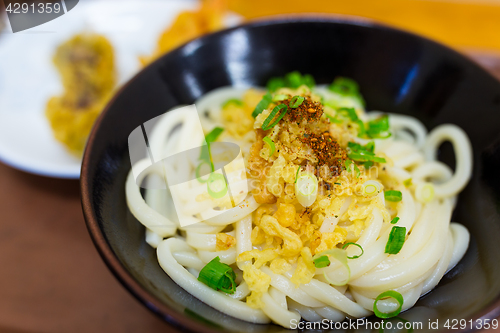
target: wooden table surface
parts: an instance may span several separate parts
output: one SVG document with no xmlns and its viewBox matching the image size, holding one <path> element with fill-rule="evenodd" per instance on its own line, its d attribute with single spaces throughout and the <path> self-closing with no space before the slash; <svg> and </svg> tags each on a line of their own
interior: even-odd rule
<svg viewBox="0 0 500 333">
<path fill-rule="evenodd" d="M 81 210 L 78 181 L 53 179 L 27 174 L 0 163 L 0 328 L 0 332 L 134 332 L 173 331 L 170 327 L 134 299 L 119 283 L 108 270 L 95 249 L 86 228 Z M 500 78 L 500 58 L 468 53 L 476 60 Z"/>
</svg>

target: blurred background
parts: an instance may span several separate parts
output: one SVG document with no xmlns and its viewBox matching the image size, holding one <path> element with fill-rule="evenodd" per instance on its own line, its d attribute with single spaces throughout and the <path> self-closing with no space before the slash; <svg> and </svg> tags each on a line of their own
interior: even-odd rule
<svg viewBox="0 0 500 333">
<path fill-rule="evenodd" d="M 89 132 L 103 108 L 119 87 L 149 63 L 170 50 L 198 36 L 253 20 L 274 15 L 294 14 L 355 16 L 396 27 L 425 36 L 445 44 L 468 56 L 500 79 L 500 0 L 272 0 L 81 0 L 72 8 L 69 1 L 59 2 L 58 17 L 37 26 L 13 33 L 8 12 L 13 9 L 10 1 L 0 0 L 0 292 L 0 332 L 130 332 L 160 330 L 173 330 L 138 303 L 114 278 L 102 262 L 87 233 L 81 211 L 78 179 L 82 152 Z M 55 2 L 25 2 L 29 8 L 56 11 Z"/>
</svg>

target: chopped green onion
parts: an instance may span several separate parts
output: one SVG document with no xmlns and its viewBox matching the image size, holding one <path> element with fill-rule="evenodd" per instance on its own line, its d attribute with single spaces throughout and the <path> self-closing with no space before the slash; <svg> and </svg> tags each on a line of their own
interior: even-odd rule
<svg viewBox="0 0 500 333">
<path fill-rule="evenodd" d="M 233 104 L 237 106 L 243 106 L 243 102 L 239 99 L 229 99 L 223 103 L 222 108 L 226 108 L 228 105 Z"/>
<path fill-rule="evenodd" d="M 380 294 L 375 300 L 373 306 L 373 310 L 376 316 L 380 318 L 389 318 L 397 316 L 400 312 L 401 312 L 404 301 L 403 297 L 400 293 L 393 290 L 389 290 Z M 399 304 L 399 305 L 398 309 L 392 312 L 388 313 L 381 312 L 377 307 L 377 302 L 384 298 L 392 298 L 396 300 Z"/>
<path fill-rule="evenodd" d="M 375 145 L 374 141 L 371 141 L 369 142 L 364 146 L 365 150 L 366 150 L 372 153 L 374 152 Z"/>
<path fill-rule="evenodd" d="M 348 149 L 349 147 L 351 151 L 356 152 L 363 151 L 361 152 L 370 153 L 374 153 L 374 149 L 375 145 L 373 141 L 368 142 L 365 146 L 362 146 L 361 144 L 354 142 L 350 141 L 352 142 L 348 142 Z"/>
<path fill-rule="evenodd" d="M 273 92 L 280 88 L 285 87 L 286 85 L 285 81 L 283 78 L 279 77 L 272 77 L 267 83 L 267 89 L 271 92 Z"/>
<path fill-rule="evenodd" d="M 293 97 L 289 103 L 290 108 L 296 108 L 302 104 L 304 102 L 305 98 L 301 96 L 297 96 L 297 95 Z"/>
<path fill-rule="evenodd" d="M 334 249 L 327 250 L 313 256 L 313 261 L 321 257 L 325 256 L 329 256 L 335 259 L 341 263 L 343 265 L 347 272 L 347 278 L 341 281 L 331 281 L 328 277 L 326 273 L 324 275 L 325 278 L 330 284 L 338 286 L 342 286 L 348 283 L 350 279 L 350 274 L 351 274 L 349 266 L 347 260 L 347 252 L 344 250 L 336 248 L 332 248 Z"/>
<path fill-rule="evenodd" d="M 349 95 L 354 94 L 358 92 L 359 88 L 358 84 L 354 80 L 344 77 L 337 77 L 331 85 L 329 86 L 329 90 L 344 95 Z"/>
<path fill-rule="evenodd" d="M 297 180 L 295 184 L 295 192 L 298 202 L 304 207 L 308 207 L 312 205 L 315 201 L 317 197 L 318 181 L 315 175 L 311 173 L 306 172 L 306 173 L 300 175 Z"/>
<path fill-rule="evenodd" d="M 257 105 L 252 113 L 252 117 L 256 118 L 259 114 L 263 112 L 263 110 L 267 108 L 272 101 L 272 99 L 271 92 L 270 94 L 269 92 L 265 94 L 262 99 Z"/>
<path fill-rule="evenodd" d="M 196 176 L 198 181 L 201 183 L 206 183 L 208 180 L 203 179 L 200 173 L 200 170 L 202 166 L 206 164 L 207 165 L 211 168 L 214 166 L 212 164 L 207 162 L 208 161 L 202 161 L 197 167 L 195 171 Z"/>
<path fill-rule="evenodd" d="M 368 161 L 363 163 L 365 169 L 367 169 L 371 168 L 374 164 L 374 162 L 372 161 Z"/>
<path fill-rule="evenodd" d="M 387 201 L 396 202 L 398 202 L 402 200 L 402 194 L 400 191 L 390 190 L 389 191 L 385 191 L 384 196 Z"/>
<path fill-rule="evenodd" d="M 263 140 L 267 145 L 270 151 L 269 157 L 273 155 L 275 152 L 275 145 L 271 138 L 267 136 L 263 138 Z"/>
<path fill-rule="evenodd" d="M 342 121 L 337 119 L 334 117 L 325 113 L 323 114 L 329 119 L 331 123 L 342 123 Z"/>
<path fill-rule="evenodd" d="M 369 162 L 386 163 L 386 162 L 385 158 L 375 156 L 375 154 L 364 151 L 360 151 L 358 152 L 351 152 L 347 154 L 348 157 L 353 160 L 359 162 Z"/>
<path fill-rule="evenodd" d="M 366 129 L 366 133 L 369 137 L 382 139 L 387 138 L 391 136 L 389 123 L 389 118 L 387 115 L 383 115 L 383 116 L 368 122 L 368 128 Z"/>
<path fill-rule="evenodd" d="M 215 127 L 214 129 L 205 136 L 205 140 L 208 144 L 216 141 L 216 140 L 224 130 L 223 128 L 219 127 Z"/>
<path fill-rule="evenodd" d="M 416 186 L 415 191 L 415 196 L 418 201 L 422 203 L 427 203 L 433 200 L 435 193 L 434 187 L 432 183 L 420 183 Z"/>
<path fill-rule="evenodd" d="M 361 245 L 358 244 L 353 242 L 348 242 L 350 243 L 346 243 L 342 248 L 342 249 L 346 249 L 348 246 L 353 245 L 359 247 L 361 250 L 361 254 L 352 256 L 353 257 L 346 257 L 349 259 L 356 259 L 360 257 L 364 254 L 364 251 Z"/>
<path fill-rule="evenodd" d="M 277 94 L 272 97 L 272 101 L 276 102 L 277 101 L 281 101 L 287 99 L 289 95 L 283 94 Z"/>
<path fill-rule="evenodd" d="M 299 172 L 301 168 L 300 165 L 297 169 L 295 180 L 294 184 L 295 183 L 296 185 L 298 178 Z"/>
<path fill-rule="evenodd" d="M 345 160 L 344 165 L 347 171 L 350 173 L 352 172 L 350 165 L 354 164 L 354 169 L 356 176 L 356 178 L 359 178 L 360 174 L 360 171 L 356 164 L 351 160 Z"/>
<path fill-rule="evenodd" d="M 399 253 L 405 241 L 406 235 L 406 227 L 393 226 L 391 230 L 388 241 L 385 248 L 385 253 L 391 254 L 395 254 Z"/>
<path fill-rule="evenodd" d="M 209 177 L 207 183 L 207 190 L 209 194 L 212 198 L 217 199 L 222 198 L 227 192 L 227 186 L 226 181 L 223 175 L 219 173 L 213 172 L 212 172 Z"/>
<path fill-rule="evenodd" d="M 354 108 L 348 108 L 344 107 L 339 109 L 338 108 L 337 113 L 340 117 L 341 116 L 346 119 L 349 119 L 354 122 L 359 120 L 359 119 L 356 112 Z"/>
<path fill-rule="evenodd" d="M 287 85 L 288 86 L 292 88 L 297 88 L 301 86 L 303 81 L 302 79 L 302 75 L 298 71 L 294 71 L 285 75 L 285 81 Z"/>
<path fill-rule="evenodd" d="M 322 256 L 313 260 L 313 262 L 316 268 L 322 268 L 326 267 L 330 265 L 330 259 L 329 261 L 328 256 L 325 255 L 323 256 Z"/>
<path fill-rule="evenodd" d="M 348 157 L 353 160 L 359 162 L 371 162 L 386 163 L 385 158 L 375 156 L 374 149 L 374 143 L 370 142 L 363 146 L 357 143 L 353 142 L 348 142 Z M 371 167 L 374 163 L 365 164 L 365 168 Z"/>
<path fill-rule="evenodd" d="M 268 130 L 275 126 L 284 116 L 288 110 L 288 108 L 285 104 L 281 104 L 277 106 L 276 106 L 269 115 L 264 121 L 262 127 L 264 131 Z M 284 110 L 272 124 L 268 124 L 271 122 L 278 112 L 282 111 L 280 110 Z"/>
<path fill-rule="evenodd" d="M 278 77 L 274 77 L 270 79 L 267 83 L 267 88 L 270 92 L 274 92 L 280 88 L 287 87 L 295 89 L 303 85 L 305 85 L 312 89 L 315 85 L 315 81 L 313 77 L 309 74 L 302 75 L 299 71 L 294 71 L 286 74 L 284 78 Z"/>
<path fill-rule="evenodd" d="M 302 79 L 302 83 L 306 85 L 310 88 L 313 88 L 316 84 L 314 79 L 313 76 L 309 74 L 305 74 Z"/>
<path fill-rule="evenodd" d="M 343 96 L 348 96 L 353 98 L 357 100 L 360 104 L 364 106 L 365 102 L 362 96 L 359 91 L 359 87 L 357 83 L 353 80 L 345 77 L 337 77 L 329 87 L 329 90 L 339 94 Z"/>
<path fill-rule="evenodd" d="M 382 185 L 377 181 L 373 180 L 369 180 L 365 182 L 364 182 L 362 186 L 363 190 L 363 194 L 367 195 L 368 196 L 372 196 L 379 193 L 381 191 L 382 187 Z"/>
<path fill-rule="evenodd" d="M 236 276 L 232 268 L 228 265 L 220 262 L 220 258 L 218 256 L 213 259 L 206 265 L 202 269 L 199 274 L 198 280 L 211 288 L 215 290 L 220 290 L 227 293 L 232 294 L 235 292 L 236 288 L 236 281 L 235 283 Z"/>
<path fill-rule="evenodd" d="M 214 127 L 205 137 L 205 141 L 208 145 L 202 145 L 199 159 L 206 162 L 208 165 L 209 163 L 213 172 L 213 168 L 214 169 L 211 161 L 210 152 L 210 145 L 213 141 L 214 143 L 220 135 L 224 130 L 223 128 L 219 127 Z"/>
<path fill-rule="evenodd" d="M 396 217 L 392 219 L 390 223 L 392 224 L 396 224 L 400 219 L 399 217 Z"/>
</svg>

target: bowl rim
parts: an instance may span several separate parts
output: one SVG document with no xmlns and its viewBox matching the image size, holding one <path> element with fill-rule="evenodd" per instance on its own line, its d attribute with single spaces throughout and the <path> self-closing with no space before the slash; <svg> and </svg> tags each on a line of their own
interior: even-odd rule
<svg viewBox="0 0 500 333">
<path fill-rule="evenodd" d="M 132 276 L 114 253 L 104 235 L 92 206 L 90 173 L 91 163 L 90 158 L 97 132 L 110 107 L 129 85 L 133 82 L 149 67 L 161 62 L 164 57 L 171 53 L 182 52 L 182 49 L 191 44 L 212 39 L 238 29 L 260 27 L 293 23 L 323 23 L 342 24 L 387 30 L 407 35 L 410 37 L 426 41 L 448 51 L 458 57 L 465 60 L 491 78 L 498 82 L 494 76 L 469 56 L 458 51 L 447 45 L 438 42 L 429 38 L 407 30 L 385 24 L 365 17 L 340 14 L 314 13 L 305 13 L 301 14 L 282 14 L 252 19 L 240 25 L 205 35 L 189 41 L 163 55 L 135 74 L 131 79 L 121 86 L 107 104 L 96 121 L 91 131 L 83 155 L 80 182 L 80 189 L 82 209 L 87 229 L 96 248 L 102 259 L 115 277 L 132 295 L 154 313 L 164 319 L 168 325 L 191 332 L 199 332 L 216 333 L 220 331 L 190 319 L 185 315 L 172 309 L 142 287 L 140 283 Z M 471 320 L 492 320 L 500 317 L 500 294 L 490 304 L 472 316 Z M 467 328 L 456 332 L 471 332 L 482 331 L 475 328 Z M 444 333 L 444 329 L 436 331 Z"/>
</svg>

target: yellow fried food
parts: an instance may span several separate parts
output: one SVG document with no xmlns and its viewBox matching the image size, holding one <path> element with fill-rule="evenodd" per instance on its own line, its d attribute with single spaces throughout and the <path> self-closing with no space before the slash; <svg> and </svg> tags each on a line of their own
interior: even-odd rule
<svg viewBox="0 0 500 333">
<path fill-rule="evenodd" d="M 226 0 L 204 0 L 200 9 L 196 11 L 185 11 L 179 14 L 172 25 L 162 33 L 158 41 L 157 46 L 154 52 L 151 56 L 146 56 L 140 57 L 140 61 L 144 65 L 148 64 L 167 52 L 177 47 L 190 40 L 210 32 L 216 31 L 224 28 L 223 21 L 223 16 L 227 9 Z"/>
<path fill-rule="evenodd" d="M 56 139 L 65 145 L 74 155 L 80 155 L 84 149 L 87 138 L 94 122 L 112 95 L 116 79 L 113 49 L 109 41 L 101 35 L 85 33 L 77 35 L 60 45 L 56 50 L 53 61 L 60 74 L 64 90 L 62 95 L 53 97 L 48 101 L 45 113 Z"/>
<path fill-rule="evenodd" d="M 112 46 L 108 40 L 103 36 L 95 34 L 84 33 L 75 36 L 58 47 L 54 56 L 53 61 L 59 72 L 65 92 L 64 97 L 67 102 L 73 106 L 82 108 L 92 104 L 108 94 L 114 89 L 115 83 L 114 55 Z"/>
<path fill-rule="evenodd" d="M 235 237 L 232 236 L 225 233 L 220 233 L 216 234 L 216 251 L 223 251 L 235 246 L 236 245 L 236 241 Z"/>
</svg>

